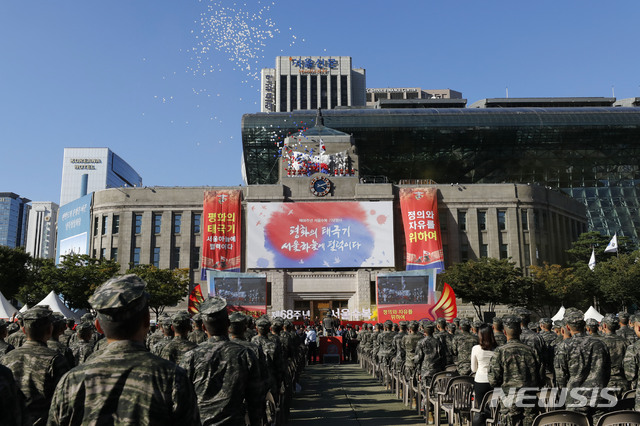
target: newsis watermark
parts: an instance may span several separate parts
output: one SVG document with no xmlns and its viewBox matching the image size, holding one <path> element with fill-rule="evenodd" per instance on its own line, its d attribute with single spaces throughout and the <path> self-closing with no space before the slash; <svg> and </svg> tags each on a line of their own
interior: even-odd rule
<svg viewBox="0 0 640 426">
<path fill-rule="evenodd" d="M 620 388 L 602 388 L 578 387 L 570 389 L 564 388 L 546 388 L 525 387 L 521 388 L 509 388 L 508 394 L 501 388 L 495 388 L 489 405 L 494 409 L 499 404 L 505 408 L 509 408 L 514 405 L 519 408 L 531 408 L 533 407 L 546 408 L 566 407 L 567 409 L 584 407 L 605 408 L 614 407 L 619 399 L 615 396 L 620 390 Z"/>
</svg>

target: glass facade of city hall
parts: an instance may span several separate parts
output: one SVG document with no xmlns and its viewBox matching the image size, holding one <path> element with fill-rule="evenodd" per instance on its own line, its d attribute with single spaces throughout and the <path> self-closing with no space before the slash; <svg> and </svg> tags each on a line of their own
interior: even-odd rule
<svg viewBox="0 0 640 426">
<path fill-rule="evenodd" d="M 325 126 L 353 135 L 359 157 L 361 178 L 379 181 L 384 177 L 390 182 L 430 179 L 440 183 L 533 183 L 562 190 L 587 205 L 589 228 L 610 235 L 616 232 L 637 241 L 640 224 L 640 108 L 614 107 L 578 107 L 574 108 L 406 109 L 351 109 L 323 111 Z M 245 166 L 248 184 L 270 184 L 278 182 L 279 145 L 286 136 L 314 126 L 317 111 L 297 111 L 289 113 L 260 113 L 243 115 L 242 132 Z"/>
</svg>

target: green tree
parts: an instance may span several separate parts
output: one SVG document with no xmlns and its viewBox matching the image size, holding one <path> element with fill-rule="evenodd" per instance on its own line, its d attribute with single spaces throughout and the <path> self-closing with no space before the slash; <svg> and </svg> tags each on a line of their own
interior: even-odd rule
<svg viewBox="0 0 640 426">
<path fill-rule="evenodd" d="M 31 258 L 28 265 L 28 278 L 24 285 L 21 286 L 17 294 L 17 298 L 29 306 L 33 306 L 44 298 L 52 291 L 60 294 L 61 280 L 61 274 L 59 269 L 57 268 L 53 259 Z"/>
<path fill-rule="evenodd" d="M 21 286 L 29 282 L 29 272 L 28 267 L 31 257 L 23 248 L 10 248 L 6 246 L 0 246 L 0 290 L 5 297 L 9 299 L 13 298 L 17 293 Z"/>
<path fill-rule="evenodd" d="M 572 248 L 565 251 L 569 256 L 571 265 L 579 264 L 587 266 L 592 254 L 592 248 L 595 252 L 596 258 L 596 264 L 607 260 L 616 255 L 615 253 L 604 253 L 605 249 L 611 240 L 613 236 L 602 236 L 598 231 L 585 232 L 579 236 L 578 240 L 572 243 Z M 625 254 L 633 252 L 635 248 L 629 237 L 617 236 L 618 248 L 618 254 Z"/>
<path fill-rule="evenodd" d="M 640 264 L 638 261 L 640 254 L 640 250 L 632 253 L 615 256 L 604 262 L 597 264 L 593 275 L 598 279 L 600 292 L 599 299 L 601 306 L 608 311 L 616 311 L 634 304 L 638 304 L 640 300 Z"/>
<path fill-rule="evenodd" d="M 483 307 L 487 306 L 486 311 L 493 312 L 496 304 L 501 303 L 515 304 L 515 298 L 511 293 L 526 284 L 529 285 L 522 275 L 520 268 L 515 267 L 514 263 L 506 259 L 483 258 L 453 265 L 440 275 L 440 280 L 449 284 L 453 289 L 456 296 L 470 302 L 473 306 L 478 318 L 483 318 Z"/>
<path fill-rule="evenodd" d="M 142 278 L 147 284 L 147 290 L 150 295 L 149 306 L 156 316 L 156 322 L 160 314 L 164 312 L 166 306 L 174 306 L 188 295 L 189 289 L 189 269 L 161 269 L 151 265 L 138 265 L 132 267 L 126 272 L 135 274 Z"/>
<path fill-rule="evenodd" d="M 535 306 L 531 308 L 536 310 L 543 316 L 552 316 L 562 306 L 571 307 L 569 306 L 578 307 L 584 309 L 585 305 L 588 306 L 589 301 L 584 290 L 583 281 L 574 272 L 574 268 L 561 266 L 556 264 L 549 265 L 546 261 L 543 266 L 531 266 L 530 269 L 533 279 L 533 284 L 538 290 Z"/>
<path fill-rule="evenodd" d="M 120 267 L 119 263 L 113 260 L 107 259 L 95 259 L 87 255 L 81 255 L 73 254 L 65 256 L 60 265 L 60 284 L 59 289 L 64 299 L 70 308 L 83 309 L 89 309 L 90 307 L 88 300 L 100 284 L 118 274 Z"/>
</svg>

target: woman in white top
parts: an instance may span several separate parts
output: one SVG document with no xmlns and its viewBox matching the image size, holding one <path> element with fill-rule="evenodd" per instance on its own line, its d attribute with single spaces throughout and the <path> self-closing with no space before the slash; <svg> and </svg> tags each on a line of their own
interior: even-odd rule
<svg viewBox="0 0 640 426">
<path fill-rule="evenodd" d="M 489 365 L 495 349 L 497 347 L 492 328 L 486 324 L 484 324 L 478 328 L 478 336 L 479 344 L 472 347 L 471 355 L 471 371 L 475 372 L 474 383 L 474 400 L 478 406 L 483 399 L 484 395 L 492 389 L 489 383 L 488 376 Z"/>
</svg>

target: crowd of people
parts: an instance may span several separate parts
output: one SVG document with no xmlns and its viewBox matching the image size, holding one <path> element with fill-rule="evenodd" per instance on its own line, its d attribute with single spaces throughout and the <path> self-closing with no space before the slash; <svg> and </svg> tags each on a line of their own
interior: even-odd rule
<svg viewBox="0 0 640 426">
<path fill-rule="evenodd" d="M 608 314 L 599 322 L 591 319 L 584 321 L 584 312 L 573 308 L 567 309 L 563 320 L 556 321 L 546 318 L 531 322 L 532 313 L 522 308 L 503 318 L 495 317 L 492 324 L 456 318 L 451 324 L 440 318 L 435 321 L 416 321 L 395 323 L 364 324 L 358 335 L 361 365 L 382 381 L 388 380 L 389 372 L 400 372 L 410 381 L 415 380 L 423 390 L 429 388 L 436 373 L 447 370 L 459 375 L 472 375 L 474 379 L 473 399 L 479 404 L 486 393 L 493 390 L 494 394 L 504 396 L 515 395 L 522 400 L 537 401 L 541 390 L 556 390 L 544 394 L 556 396 L 556 400 L 539 403 L 504 403 L 503 398 L 495 398 L 494 403 L 498 405 L 500 425 L 530 425 L 542 407 L 550 405 L 557 409 L 565 408 L 583 413 L 595 421 L 603 414 L 617 408 L 625 392 L 636 388 L 640 377 L 640 315 L 630 317 L 628 313 Z M 484 425 L 490 411 L 475 413 L 473 424 Z M 636 395 L 632 409 L 640 410 L 640 395 Z M 425 404 L 424 416 L 433 416 Z"/>
<path fill-rule="evenodd" d="M 247 425 L 280 424 L 285 422 L 298 376 L 305 364 L 306 351 L 304 330 L 281 318 L 270 319 L 264 316 L 255 320 L 239 312 L 228 313 L 226 300 L 218 297 L 208 298 L 200 306 L 200 312 L 192 319 L 186 311 L 160 318 L 157 330 L 151 333 L 149 299 L 145 282 L 133 274 L 109 280 L 100 286 L 89 300 L 96 316 L 85 315 L 79 324 L 55 314 L 48 306 L 36 306 L 21 314 L 16 322 L 0 321 L 0 425 L 75 425 L 98 424 L 175 425 Z"/>
</svg>

